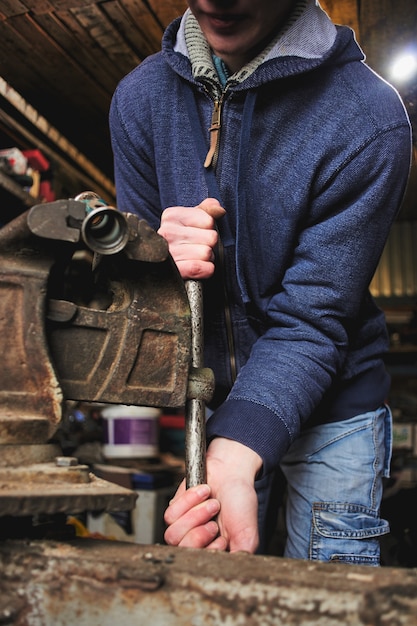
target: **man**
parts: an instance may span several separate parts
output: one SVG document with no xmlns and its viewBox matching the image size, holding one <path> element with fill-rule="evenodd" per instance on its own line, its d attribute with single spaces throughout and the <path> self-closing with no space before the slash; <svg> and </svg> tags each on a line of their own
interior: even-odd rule
<svg viewBox="0 0 417 626">
<path fill-rule="evenodd" d="M 403 196 L 410 163 L 410 127 L 398 95 L 365 65 L 350 28 L 336 27 L 314 0 L 189 0 L 186 14 L 168 27 L 163 39 L 162 52 L 152 56 L 120 82 L 112 102 L 110 121 L 119 209 L 139 214 L 165 237 L 182 277 L 204 280 L 206 365 L 215 371 L 216 388 L 208 421 L 207 484 L 179 490 L 165 513 L 167 543 L 174 545 L 249 552 L 265 550 L 264 525 L 274 472 L 281 467 L 287 481 L 285 557 L 379 565 L 379 539 L 390 527 L 379 515 L 383 477 L 388 475 L 391 451 L 390 412 L 384 403 L 390 385 L 381 357 L 388 347 L 384 319 L 367 290 Z"/>
</svg>

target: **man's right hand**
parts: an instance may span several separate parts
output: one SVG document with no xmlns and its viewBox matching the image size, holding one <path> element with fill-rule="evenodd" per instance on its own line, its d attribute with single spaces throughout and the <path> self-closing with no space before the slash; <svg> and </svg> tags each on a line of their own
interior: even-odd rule
<svg viewBox="0 0 417 626">
<path fill-rule="evenodd" d="M 207 198 L 195 207 L 188 207 L 178 206 L 166 208 L 162 214 L 160 227 L 157 233 L 167 240 L 170 253 L 178 268 L 182 278 L 195 280 L 208 278 L 214 273 L 214 255 L 213 250 L 218 240 L 218 235 L 214 221 L 223 216 L 226 211 L 215 198 Z"/>
<path fill-rule="evenodd" d="M 207 484 L 186 489 L 183 480 L 165 512 L 164 518 L 167 525 L 165 540 L 168 545 L 219 550 L 255 552 L 258 545 L 257 495 L 255 489 L 255 478 L 262 466 L 262 460 L 256 452 L 237 442 L 223 438 L 215 438 L 209 445 L 207 453 Z"/>
</svg>

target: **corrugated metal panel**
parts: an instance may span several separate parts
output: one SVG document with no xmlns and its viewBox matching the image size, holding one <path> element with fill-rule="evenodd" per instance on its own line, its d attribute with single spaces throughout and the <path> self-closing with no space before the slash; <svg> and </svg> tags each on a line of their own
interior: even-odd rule
<svg viewBox="0 0 417 626">
<path fill-rule="evenodd" d="M 412 297 L 417 296 L 417 221 L 404 220 L 394 223 L 378 267 L 370 286 L 371 293 L 375 297 L 383 298 L 388 297 Z"/>
</svg>

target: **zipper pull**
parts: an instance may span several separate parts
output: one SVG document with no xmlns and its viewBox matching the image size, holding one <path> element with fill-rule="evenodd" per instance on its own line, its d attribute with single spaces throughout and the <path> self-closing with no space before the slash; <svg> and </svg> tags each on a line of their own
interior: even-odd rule
<svg viewBox="0 0 417 626">
<path fill-rule="evenodd" d="M 209 128 L 210 138 L 210 147 L 205 160 L 204 165 L 205 168 L 208 168 L 212 165 L 214 156 L 217 150 L 220 136 L 220 131 L 221 125 L 220 121 L 221 115 L 221 100 L 214 100 L 214 107 L 212 115 L 211 124 Z"/>
</svg>

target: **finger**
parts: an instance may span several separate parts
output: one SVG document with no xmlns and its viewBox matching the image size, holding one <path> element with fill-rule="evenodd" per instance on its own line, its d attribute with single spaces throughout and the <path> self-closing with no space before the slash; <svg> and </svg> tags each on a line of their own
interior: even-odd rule
<svg viewBox="0 0 417 626">
<path fill-rule="evenodd" d="M 174 243 L 170 248 L 170 252 L 176 263 L 187 260 L 206 261 L 214 262 L 214 253 L 211 247 L 205 244 L 199 243 L 191 243 L 187 244 L 181 243 Z"/>
<path fill-rule="evenodd" d="M 225 215 L 226 211 L 220 204 L 218 200 L 214 198 L 207 198 L 198 205 L 200 209 L 204 211 L 214 219 L 216 220 L 220 218 Z"/>
<path fill-rule="evenodd" d="M 198 547 L 204 546 L 213 540 L 218 531 L 217 523 L 212 518 L 218 514 L 220 507 L 218 500 L 211 499 L 195 507 L 186 513 L 168 526 L 164 535 L 166 542 L 170 545 L 181 545 L 183 541 L 191 542 L 193 546 Z M 217 532 L 213 533 L 213 527 L 211 521 L 215 524 Z M 207 533 L 211 534 L 208 539 Z M 209 525 L 206 529 L 207 523 Z M 188 539 L 185 538 L 189 535 Z"/>
<path fill-rule="evenodd" d="M 215 221 L 213 216 L 210 215 L 209 211 L 202 209 L 201 206 L 193 207 L 181 207 L 173 206 L 165 209 L 161 216 L 161 228 L 164 228 L 165 224 L 169 225 L 169 229 L 171 230 L 176 226 L 194 227 L 204 229 L 210 229 L 214 228 Z"/>
<path fill-rule="evenodd" d="M 208 523 L 193 529 L 188 533 L 184 537 L 178 544 L 179 547 L 192 548 L 203 548 L 207 547 L 213 543 L 213 539 L 215 539 L 218 534 L 218 526 L 215 521 L 208 522 Z"/>
<path fill-rule="evenodd" d="M 210 550 L 217 551 L 226 551 L 228 548 L 228 544 L 226 539 L 222 536 L 217 536 L 211 543 L 206 545 L 206 548 Z"/>
<path fill-rule="evenodd" d="M 209 498 L 211 491 L 209 485 L 205 484 L 195 486 L 186 490 L 184 480 L 177 492 L 170 502 L 165 514 L 165 521 L 169 526 L 186 513 Z"/>
<path fill-rule="evenodd" d="M 204 280 L 210 278 L 213 274 L 215 269 L 215 265 L 211 262 L 197 261 L 180 261 L 176 263 L 176 264 L 182 279 Z"/>
<path fill-rule="evenodd" d="M 214 258 L 213 246 L 210 244 L 217 239 L 216 233 L 213 230 L 213 237 L 207 236 L 204 234 L 212 231 L 200 231 L 201 233 L 198 239 L 187 238 L 188 242 L 184 239 L 168 242 L 169 250 L 171 255 L 175 261 L 183 261 L 187 259 L 196 259 L 200 261 L 208 261 Z"/>
<path fill-rule="evenodd" d="M 218 233 L 214 228 L 208 227 L 196 227 L 194 226 L 175 223 L 170 224 L 165 221 L 157 231 L 159 235 L 165 238 L 169 245 L 171 251 L 174 245 L 176 246 L 190 244 L 202 244 L 211 248 L 214 248 L 218 240 Z"/>
</svg>

